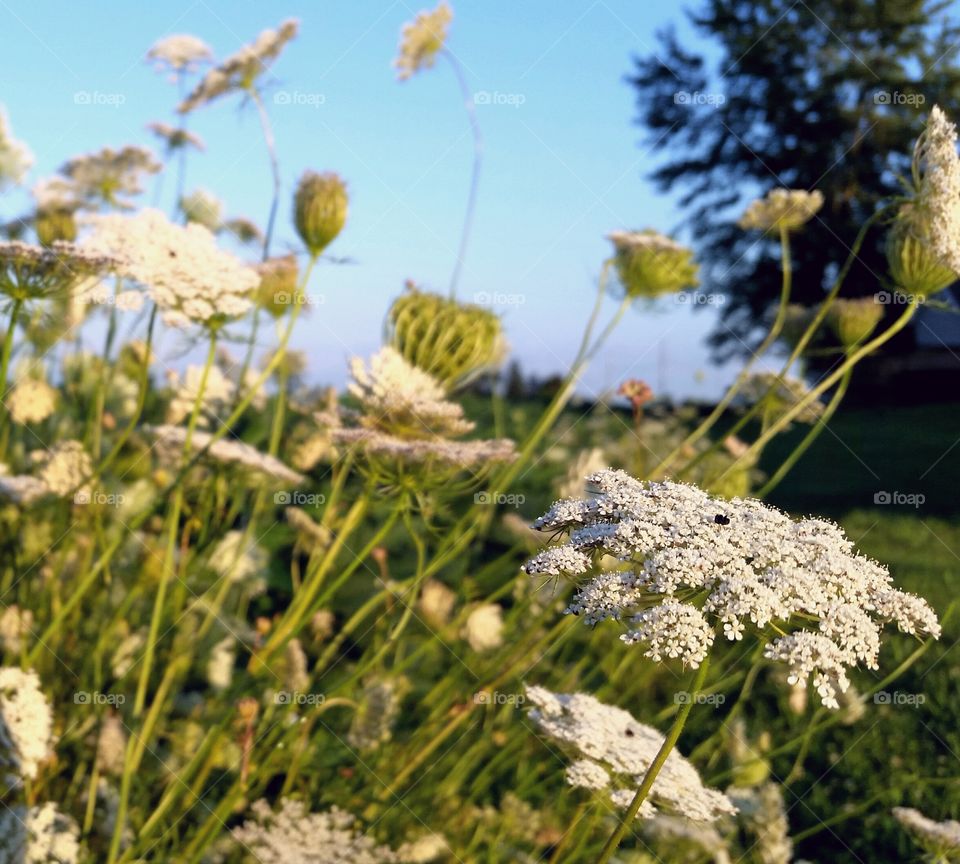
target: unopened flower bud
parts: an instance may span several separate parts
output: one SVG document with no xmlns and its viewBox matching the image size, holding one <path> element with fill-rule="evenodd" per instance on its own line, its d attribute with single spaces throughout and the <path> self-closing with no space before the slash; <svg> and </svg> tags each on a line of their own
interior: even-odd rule
<svg viewBox="0 0 960 864">
<path fill-rule="evenodd" d="M 344 227 L 348 211 L 348 197 L 345 184 L 337 174 L 330 172 L 320 174 L 309 171 L 302 176 L 295 195 L 294 218 L 298 233 L 311 254 L 318 255 L 335 239 Z"/>
</svg>

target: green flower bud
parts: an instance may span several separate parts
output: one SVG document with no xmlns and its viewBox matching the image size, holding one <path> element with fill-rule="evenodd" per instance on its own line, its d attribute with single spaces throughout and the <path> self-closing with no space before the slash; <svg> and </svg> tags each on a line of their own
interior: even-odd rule
<svg viewBox="0 0 960 864">
<path fill-rule="evenodd" d="M 959 277 L 933 251 L 926 239 L 930 234 L 919 211 L 911 205 L 904 205 L 887 237 L 886 252 L 891 276 L 897 288 L 903 292 L 921 298 L 930 296 L 950 286 Z"/>
<path fill-rule="evenodd" d="M 693 259 L 693 251 L 650 229 L 638 232 L 617 231 L 610 234 L 609 238 L 614 246 L 614 260 L 620 283 L 628 296 L 653 298 L 665 294 L 678 292 L 698 285 L 699 266 Z"/>
<path fill-rule="evenodd" d="M 295 195 L 294 210 L 295 225 L 302 240 L 312 255 L 318 255 L 336 238 L 343 228 L 347 218 L 348 208 L 348 197 L 345 184 L 337 174 L 331 172 L 320 174 L 309 171 L 302 176 Z"/>
<path fill-rule="evenodd" d="M 421 292 L 411 285 L 409 290 L 398 298 L 389 310 L 386 324 L 388 341 L 408 362 L 430 374 L 449 389 L 463 385 L 482 373 L 498 366 L 506 350 L 500 320 L 493 312 L 476 305 L 464 304 L 436 294 Z"/>
<path fill-rule="evenodd" d="M 302 302 L 298 286 L 298 264 L 293 254 L 287 256 L 271 258 L 256 267 L 261 279 L 260 284 L 254 295 L 256 304 L 275 318 L 282 317 L 290 308 L 292 304 Z"/>
<path fill-rule="evenodd" d="M 827 319 L 843 346 L 847 348 L 855 346 L 864 341 L 872 334 L 883 317 L 883 308 L 872 296 L 858 299 L 837 299 L 830 308 Z"/>
<path fill-rule="evenodd" d="M 44 246 L 50 246 L 56 241 L 64 241 L 73 242 L 77 235 L 77 228 L 73 212 L 68 209 L 51 209 L 37 212 L 35 219 L 35 230 L 40 244 Z"/>
</svg>

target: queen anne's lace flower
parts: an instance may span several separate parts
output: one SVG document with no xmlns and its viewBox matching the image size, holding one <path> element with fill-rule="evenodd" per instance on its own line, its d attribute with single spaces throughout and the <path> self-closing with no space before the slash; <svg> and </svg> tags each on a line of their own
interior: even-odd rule
<svg viewBox="0 0 960 864">
<path fill-rule="evenodd" d="M 267 554 L 253 539 L 247 539 L 243 531 L 231 530 L 223 536 L 211 554 L 209 567 L 221 577 L 235 583 L 244 582 L 262 573 L 267 565 Z"/>
<path fill-rule="evenodd" d="M 469 615 L 464 625 L 464 637 L 473 651 L 482 652 L 496 649 L 503 643 L 503 632 L 502 606 L 494 603 L 476 605 Z"/>
<path fill-rule="evenodd" d="M 165 150 L 169 153 L 183 148 L 192 147 L 199 151 L 205 150 L 205 145 L 202 139 L 194 133 L 162 122 L 150 122 L 146 128 L 157 136 L 163 142 Z"/>
<path fill-rule="evenodd" d="M 78 491 L 93 474 L 93 463 L 80 441 L 68 440 L 57 444 L 48 451 L 34 451 L 33 457 L 38 464 L 37 477 L 51 494 L 63 497 L 70 493 Z"/>
<path fill-rule="evenodd" d="M 48 298 L 52 296 L 65 295 L 72 290 L 82 291 L 106 272 L 115 268 L 119 262 L 112 256 L 96 252 L 69 242 L 57 241 L 46 247 L 15 241 L 0 243 L 0 293 L 8 297 L 27 301 Z"/>
<path fill-rule="evenodd" d="M 749 405 L 765 400 L 764 407 L 774 417 L 784 414 L 792 409 L 812 392 L 803 380 L 770 372 L 759 372 L 750 376 L 744 383 L 737 396 L 737 401 Z M 799 423 L 814 424 L 824 413 L 824 404 L 817 399 L 813 399 L 792 419 Z"/>
<path fill-rule="evenodd" d="M 445 0 L 441 1 L 434 11 L 420 11 L 412 22 L 405 24 L 402 30 L 398 56 L 394 62 L 399 80 L 406 80 L 419 71 L 433 66 L 437 55 L 443 48 L 449 26 L 453 18 L 453 10 Z"/>
<path fill-rule="evenodd" d="M 770 191 L 765 198 L 753 201 L 748 207 L 739 221 L 739 226 L 744 229 L 777 230 L 783 229 L 792 230 L 800 227 L 810 220 L 822 207 L 824 199 L 820 191 L 791 190 L 779 188 Z"/>
<path fill-rule="evenodd" d="M 739 818 L 756 840 L 751 850 L 761 864 L 789 864 L 793 859 L 793 845 L 789 835 L 789 824 L 780 786 L 775 783 L 767 782 L 756 788 L 728 788 L 727 794 L 738 808 Z"/>
<path fill-rule="evenodd" d="M 162 167 L 149 150 L 138 146 L 129 145 L 117 150 L 107 148 L 71 159 L 61 167 L 60 172 L 71 181 L 73 193 L 80 199 L 95 205 L 100 203 L 127 208 L 131 206 L 130 202 L 117 196 L 137 196 L 143 191 L 142 183 L 144 175 L 158 174 Z"/>
<path fill-rule="evenodd" d="M 156 41 L 147 52 L 147 59 L 153 61 L 159 69 L 177 72 L 191 71 L 198 65 L 212 59 L 213 53 L 209 45 L 198 37 L 188 34 L 174 34 Z"/>
<path fill-rule="evenodd" d="M 207 373 L 202 392 L 200 409 L 197 420 L 197 426 L 208 426 L 211 420 L 220 416 L 231 404 L 236 390 L 234 382 L 216 365 L 211 365 Z M 204 376 L 204 367 L 192 365 L 187 368 L 182 382 L 177 375 L 173 381 L 176 390 L 168 408 L 167 419 L 169 423 L 176 425 L 182 423 L 191 416 Z"/>
<path fill-rule="evenodd" d="M 196 222 L 183 227 L 172 223 L 159 210 L 145 209 L 133 216 L 109 215 L 94 217 L 94 232 L 84 245 L 88 248 L 109 253 L 120 259 L 122 274 L 146 287 L 168 325 L 182 327 L 194 323 L 212 326 L 245 314 L 252 306 L 251 294 L 260 282 L 257 273 L 217 246 L 213 233 Z"/>
<path fill-rule="evenodd" d="M 16 383 L 5 400 L 6 406 L 14 422 L 21 424 L 40 423 L 52 414 L 56 405 L 57 391 L 45 381 L 25 375 L 17 379 Z"/>
<path fill-rule="evenodd" d="M 706 656 L 718 630 L 729 640 L 741 639 L 746 629 L 763 631 L 776 622 L 778 636 L 767 643 L 765 656 L 788 664 L 791 684 L 811 676 L 825 706 L 837 708 L 837 696 L 848 688 L 847 669 L 860 665 L 876 670 L 882 627 L 894 621 L 902 632 L 939 638 L 940 626 L 934 612 L 922 598 L 895 589 L 887 569 L 857 553 L 837 525 L 818 519 L 796 520 L 753 499 L 715 499 L 696 487 L 668 482 L 641 483 L 621 471 L 606 470 L 587 478 L 596 496 L 586 500 L 559 500 L 533 527 L 547 532 L 569 531 L 569 542 L 540 551 L 525 567 L 527 573 L 572 577 L 581 584 L 567 611 L 582 616 L 589 625 L 608 619 L 633 621 L 624 641 L 644 643 L 653 659 L 676 657 L 695 667 Z M 625 568 L 594 573 L 595 564 L 606 554 L 620 560 Z"/>
<path fill-rule="evenodd" d="M 49 802 L 27 808 L 23 805 L 5 806 L 0 811 L 0 861 L 21 864 L 77 864 L 80 855 L 79 830 L 73 819 L 60 813 L 55 804 Z"/>
<path fill-rule="evenodd" d="M 461 406 L 446 399 L 442 388 L 435 378 L 407 362 L 394 348 L 387 346 L 374 355 L 367 364 L 355 357 L 351 364 L 353 379 L 348 390 L 361 402 L 362 412 L 348 411 L 337 407 L 315 414 L 316 421 L 327 430 L 331 442 L 357 445 L 369 454 L 403 462 L 419 463 L 428 462 L 460 468 L 472 468 L 494 462 L 509 461 L 515 457 L 514 442 L 504 439 L 459 442 L 450 438 L 473 430 L 474 424 L 465 418 Z"/>
<path fill-rule="evenodd" d="M 191 448 L 195 451 L 205 451 L 205 459 L 251 471 L 287 485 L 296 485 L 307 480 L 304 476 L 290 469 L 278 459 L 236 439 L 224 438 L 211 442 L 213 435 L 201 430 L 194 430 L 191 440 Z M 161 459 L 180 462 L 188 430 L 182 426 L 159 425 L 143 427 L 144 431 L 156 439 Z"/>
<path fill-rule="evenodd" d="M 617 786 L 610 797 L 617 806 L 628 806 L 638 786 L 665 739 L 656 729 L 637 722 L 631 714 L 617 707 L 607 705 L 586 694 L 556 694 L 536 686 L 526 688 L 526 698 L 534 706 L 529 715 L 545 734 L 568 745 L 585 757 L 570 766 L 567 776 L 572 785 L 586 785 L 590 788 L 604 788 L 608 785 Z M 641 807 L 639 815 L 646 818 L 661 810 L 678 813 L 696 821 L 710 822 L 724 814 L 735 814 L 736 808 L 724 794 L 704 786 L 695 768 L 674 749 L 655 780 L 649 797 Z M 604 783 L 600 772 L 608 772 L 608 783 Z"/>
<path fill-rule="evenodd" d="M 931 111 L 926 128 L 918 140 L 914 156 L 915 172 L 919 181 L 915 206 L 924 216 L 928 225 L 925 239 L 939 260 L 956 273 L 960 272 L 960 160 L 957 153 L 957 128 L 937 105 Z"/>
<path fill-rule="evenodd" d="M 353 816 L 335 807 L 323 812 L 310 813 L 302 802 L 283 798 L 277 811 L 273 811 L 265 800 L 260 800 L 250 806 L 254 819 L 233 830 L 233 838 L 261 864 L 395 864 L 398 860 L 395 853 L 359 831 Z"/>
<path fill-rule="evenodd" d="M 286 44 L 298 34 L 299 22 L 295 19 L 286 19 L 276 30 L 266 29 L 259 34 L 253 43 L 246 45 L 211 69 L 178 108 L 181 113 L 187 113 L 228 93 L 250 89 L 255 81 L 278 57 Z"/>
<path fill-rule="evenodd" d="M 955 860 L 955 856 L 960 855 L 960 822 L 953 820 L 938 822 L 927 817 L 914 808 L 894 807 L 892 812 L 897 821 L 905 828 L 919 845 L 933 855 L 938 856 L 935 860 L 950 861 Z"/>
<path fill-rule="evenodd" d="M 18 786 L 21 778 L 32 779 L 36 778 L 40 763 L 50 755 L 52 743 L 52 719 L 50 707 L 41 689 L 38 676 L 33 671 L 25 672 L 15 667 L 0 668 L 0 766 L 11 773 L 4 780 L 5 786 Z"/>
<path fill-rule="evenodd" d="M 34 160 L 30 150 L 21 142 L 13 138 L 6 113 L 0 108 L 0 192 L 9 186 L 18 184 L 33 164 Z"/>
</svg>

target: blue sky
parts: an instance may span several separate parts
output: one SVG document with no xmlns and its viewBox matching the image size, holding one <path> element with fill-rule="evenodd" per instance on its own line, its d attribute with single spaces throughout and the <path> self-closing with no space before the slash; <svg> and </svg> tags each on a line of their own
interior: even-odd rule
<svg viewBox="0 0 960 864">
<path fill-rule="evenodd" d="M 341 382 L 347 356 L 377 348 L 385 309 L 409 277 L 426 287 L 446 290 L 458 240 L 472 156 L 471 139 L 454 74 L 444 64 L 400 84 L 391 68 L 400 28 L 421 6 L 413 2 L 256 3 L 245 0 L 121 4 L 97 2 L 69 4 L 41 1 L 0 5 L 0 29 L 4 34 L 1 96 L 16 136 L 29 144 L 37 159 L 30 181 L 51 173 L 70 156 L 106 145 L 154 144 L 144 125 L 153 119 L 174 122 L 175 89 L 143 60 L 155 39 L 173 33 L 194 33 L 209 42 L 220 58 L 289 15 L 301 18 L 301 32 L 274 67 L 267 98 L 284 177 L 277 248 L 293 243 L 289 201 L 303 169 L 336 170 L 348 181 L 351 197 L 350 223 L 329 252 L 352 260 L 347 266 L 324 265 L 311 288 L 324 300 L 301 324 L 294 345 L 309 351 L 315 380 Z M 471 90 L 491 94 L 490 104 L 477 105 L 486 148 L 475 231 L 461 281 L 460 296 L 495 295 L 513 301 L 500 306 L 513 350 L 528 371 L 557 372 L 569 361 L 594 298 L 594 280 L 607 250 L 606 233 L 619 227 L 671 229 L 680 219 L 670 200 L 657 196 L 645 177 L 655 164 L 634 121 L 633 93 L 625 80 L 632 54 L 653 50 L 656 31 L 670 20 L 687 32 L 679 4 L 608 0 L 559 4 L 546 0 L 457 2 L 449 45 L 463 65 Z M 716 394 L 731 372 L 710 367 L 703 341 L 715 313 L 669 302 L 659 310 L 633 310 L 584 380 L 591 391 L 639 376 L 677 396 Z M 271 179 L 255 112 L 231 96 L 197 112 L 189 122 L 207 143 L 207 152 L 189 157 L 187 188 L 207 187 L 224 201 L 227 211 L 265 222 Z M 2 218 L 16 215 L 17 194 L 0 201 Z"/>
</svg>

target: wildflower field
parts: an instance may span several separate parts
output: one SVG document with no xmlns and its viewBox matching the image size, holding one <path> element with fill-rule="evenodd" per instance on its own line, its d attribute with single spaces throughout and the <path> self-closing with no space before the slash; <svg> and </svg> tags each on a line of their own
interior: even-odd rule
<svg viewBox="0 0 960 864">
<path fill-rule="evenodd" d="M 569 368 L 546 395 L 511 398 L 505 381 L 510 352 L 497 311 L 457 295 L 480 176 L 480 129 L 468 98 L 466 122 L 477 147 L 456 266 L 446 292 L 402 285 L 384 315 L 382 347 L 348 362 L 346 388 L 323 387 L 289 339 L 309 318 L 318 273 L 335 287 L 339 235 L 351 216 L 350 179 L 317 164 L 284 193 L 266 86 L 302 27 L 291 18 L 221 59 L 197 36 L 165 36 L 146 55 L 172 81 L 170 121 L 145 119 L 162 155 L 134 145 L 65 158 L 57 175 L 33 181 L 31 210 L 9 213 L 0 197 L 0 380 L 0 864 L 503 862 L 960 862 L 957 613 L 960 537 L 955 491 L 955 421 L 953 406 L 878 412 L 843 404 L 852 375 L 960 275 L 960 168 L 955 121 L 934 105 L 917 140 L 902 196 L 882 203 L 864 224 L 818 306 L 794 305 L 791 243 L 826 204 L 817 188 L 774 189 L 744 210 L 738 228 L 778 243 L 782 296 L 756 349 L 713 405 L 675 407 L 638 380 L 608 382 L 615 397 L 583 401 L 577 383 L 628 312 L 653 314 L 664 299 L 697 292 L 703 276 L 696 251 L 656 229 L 610 226 L 609 257 L 598 262 Z M 274 194 L 257 219 L 227 218 L 208 193 L 182 194 L 183 167 L 203 145 L 192 119 L 223 99 L 257 115 Z M 448 47 L 454 10 L 444 1 L 401 29 L 397 78 L 466 74 Z M 883 288 L 897 298 L 896 315 L 873 297 L 847 297 L 844 281 L 867 235 L 887 238 Z M 12 117 L 0 113 L 0 192 L 26 184 L 33 158 Z M 150 207 L 148 190 L 164 181 L 179 192 L 174 213 Z M 278 214 L 289 214 L 296 251 L 278 255 Z M 880 479 L 844 441 L 874 451 Z M 934 469 L 924 503 L 904 494 Z M 831 361 L 816 375 L 805 364 L 814 355 Z"/>
</svg>

